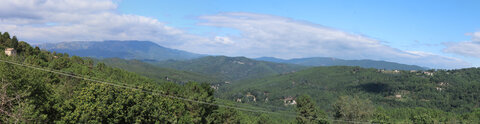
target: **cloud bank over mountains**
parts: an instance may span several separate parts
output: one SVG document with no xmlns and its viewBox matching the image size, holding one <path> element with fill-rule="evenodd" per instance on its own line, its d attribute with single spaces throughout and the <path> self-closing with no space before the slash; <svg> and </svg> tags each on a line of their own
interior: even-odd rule
<svg viewBox="0 0 480 124">
<path fill-rule="evenodd" d="M 188 31 L 169 26 L 159 20 L 145 16 L 122 14 L 117 11 L 117 5 L 114 1 L 108 0 L 16 0 L 14 1 L 4 1 L 0 6 L 0 31 L 6 31 L 19 36 L 22 40 L 38 42 L 82 41 L 91 40 L 148 40 L 156 42 L 164 46 L 205 54 L 256 57 L 267 56 L 286 58 L 313 57 L 317 56 L 326 57 L 336 57 L 344 59 L 369 59 L 390 61 L 436 68 L 457 68 L 471 66 L 467 62 L 454 58 L 418 51 L 404 51 L 383 44 L 378 40 L 359 34 L 351 33 L 308 22 L 295 20 L 290 18 L 264 14 L 236 12 L 199 16 L 199 26 L 203 26 L 234 29 L 240 33 L 224 36 L 202 36 L 191 34 Z M 480 33 L 472 33 L 472 41 L 456 43 L 452 43 L 443 51 L 454 53 L 479 57 Z M 473 48 L 474 52 L 462 50 L 458 48 Z"/>
<path fill-rule="evenodd" d="M 186 34 L 184 31 L 166 25 L 156 19 L 142 16 L 122 14 L 117 12 L 117 6 L 113 1 L 107 0 L 13 0 L 11 1 L 3 1 L 0 5 L 0 29 L 19 35 L 27 41 L 52 42 L 90 40 L 105 40 L 109 39 L 116 40 L 151 40 L 170 45 L 175 45 L 180 44 L 184 41 L 196 40 L 201 39 L 196 36 Z"/>
<path fill-rule="evenodd" d="M 480 32 L 476 32 L 472 33 L 468 33 L 466 34 L 472 36 L 472 37 L 471 41 L 457 42 L 451 42 L 443 43 L 448 47 L 442 50 L 444 51 L 444 52 L 457 54 L 465 56 L 480 58 Z"/>
<path fill-rule="evenodd" d="M 229 36 L 233 43 L 223 47 L 225 50 L 236 51 L 232 53 L 241 55 L 246 54 L 256 56 L 271 56 L 283 58 L 296 58 L 310 56 L 317 56 L 336 57 L 346 59 L 367 59 L 384 60 L 425 66 L 439 68 L 455 68 L 469 66 L 466 62 L 455 58 L 445 57 L 429 53 L 418 51 L 403 51 L 383 44 L 378 40 L 361 35 L 347 32 L 307 22 L 294 20 L 289 18 L 275 16 L 271 15 L 248 13 L 219 13 L 221 14 L 202 16 L 199 18 L 204 21 L 199 25 L 212 26 L 226 28 L 232 28 L 242 32 L 237 36 Z"/>
</svg>

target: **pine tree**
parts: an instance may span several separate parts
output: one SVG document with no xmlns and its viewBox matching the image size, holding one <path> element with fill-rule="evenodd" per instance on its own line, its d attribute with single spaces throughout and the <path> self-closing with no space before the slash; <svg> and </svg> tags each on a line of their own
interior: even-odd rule
<svg viewBox="0 0 480 124">
<path fill-rule="evenodd" d="M 12 39 L 11 44 L 10 44 L 12 48 L 19 49 L 17 48 L 18 44 L 18 40 L 16 36 L 13 36 Z"/>
<path fill-rule="evenodd" d="M 296 119 L 296 122 L 299 124 L 309 124 L 320 123 L 324 124 L 329 122 L 326 121 L 326 114 L 322 111 L 317 108 L 314 101 L 312 101 L 310 96 L 306 95 L 301 95 L 297 100 L 297 111 L 298 115 Z"/>
<path fill-rule="evenodd" d="M 10 36 L 8 32 L 4 32 L 2 35 L 3 39 L 10 39 Z"/>
</svg>

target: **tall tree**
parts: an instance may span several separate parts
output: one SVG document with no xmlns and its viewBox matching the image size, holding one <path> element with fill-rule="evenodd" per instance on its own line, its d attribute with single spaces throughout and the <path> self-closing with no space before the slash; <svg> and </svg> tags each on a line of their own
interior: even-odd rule
<svg viewBox="0 0 480 124">
<path fill-rule="evenodd" d="M 10 39 L 10 36 L 8 32 L 4 32 L 2 35 L 2 38 L 5 39 Z"/>
<path fill-rule="evenodd" d="M 370 100 L 365 100 L 358 98 L 360 97 L 341 96 L 335 103 L 333 106 L 334 112 L 334 117 L 337 119 L 341 119 L 351 121 L 364 121 L 369 120 L 372 116 L 375 109 Z"/>
<path fill-rule="evenodd" d="M 215 111 L 216 112 L 212 114 L 210 122 L 216 124 L 240 124 L 241 122 L 241 112 L 235 109 L 229 108 L 224 108 L 222 107 Z"/>
<path fill-rule="evenodd" d="M 11 44 L 10 44 L 12 48 L 16 48 L 17 50 L 18 42 L 19 42 L 16 36 L 13 36 L 12 39 Z"/>
<path fill-rule="evenodd" d="M 183 90 L 183 96 L 185 96 L 189 99 L 194 99 L 200 101 L 209 103 L 213 103 L 214 101 L 214 90 L 209 87 L 211 86 L 205 83 L 199 84 L 194 82 L 190 82 L 185 85 L 184 84 L 185 90 L 184 92 Z M 215 109 L 217 109 L 217 106 L 210 105 L 197 103 L 190 102 L 186 104 L 186 108 L 191 111 L 190 112 L 190 113 L 193 117 L 193 122 L 196 123 L 206 123 L 208 122 L 207 117 L 211 114 L 212 114 Z"/>
<path fill-rule="evenodd" d="M 5 122 L 13 123 L 26 122 L 24 111 L 25 107 L 22 107 L 25 105 L 24 101 L 24 97 L 26 97 L 28 93 L 22 92 L 18 92 L 7 94 L 8 87 L 12 84 L 6 81 L 2 78 L 0 81 L 0 122 L 4 121 Z M 18 106 L 23 106 L 21 107 L 16 107 Z M 2 116 L 6 116 L 7 117 L 2 117 Z M 4 119 L 6 120 L 2 120 L 2 118 Z"/>
<path fill-rule="evenodd" d="M 297 115 L 296 122 L 299 124 L 312 124 L 321 123 L 323 124 L 328 123 L 326 114 L 322 111 L 317 108 L 314 101 L 312 101 L 310 96 L 306 95 L 301 95 L 297 100 L 297 107 L 296 105 Z"/>
</svg>

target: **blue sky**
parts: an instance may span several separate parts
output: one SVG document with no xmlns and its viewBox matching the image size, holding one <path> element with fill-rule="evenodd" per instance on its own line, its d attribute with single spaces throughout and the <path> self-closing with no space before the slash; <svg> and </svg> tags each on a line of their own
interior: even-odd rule
<svg viewBox="0 0 480 124">
<path fill-rule="evenodd" d="M 417 42 L 428 44 L 440 44 L 440 42 L 459 41 L 470 40 L 471 37 L 464 35 L 465 33 L 479 31 L 480 29 L 480 16 L 477 16 L 480 11 L 478 7 L 479 1 L 462 2 L 450 1 L 392 1 L 351 1 L 345 2 L 323 1 L 311 0 L 313 1 L 269 1 L 247 0 L 234 2 L 218 0 L 219 1 L 173 1 L 151 0 L 124 0 L 119 2 L 119 10 L 121 13 L 141 15 L 156 18 L 178 28 L 184 28 L 194 33 L 202 33 L 209 32 L 224 33 L 222 32 L 217 32 L 213 29 L 196 25 L 198 16 L 215 14 L 223 12 L 244 12 L 268 14 L 291 18 L 298 20 L 306 21 L 342 30 L 361 34 L 386 41 L 386 43 L 402 49 L 413 49 L 412 44 L 416 46 Z"/>
<path fill-rule="evenodd" d="M 135 14 L 152 17 L 164 21 L 170 25 L 181 28 L 185 28 L 193 33 L 203 34 L 207 34 L 211 32 L 220 33 L 231 33 L 236 31 L 225 29 L 220 29 L 198 26 L 197 16 L 214 14 L 224 12 L 246 12 L 276 15 L 319 24 L 349 32 L 353 32 L 382 40 L 384 44 L 404 50 L 423 51 L 450 56 L 459 57 L 476 63 L 480 62 L 476 59 L 446 53 L 442 52 L 442 42 L 468 41 L 472 38 L 464 33 L 471 32 L 480 31 L 480 15 L 478 17 L 480 1 L 442 1 L 434 0 L 418 1 L 414 0 L 406 1 L 345 1 L 341 2 L 335 1 L 319 1 L 315 0 L 305 1 L 261 1 L 255 0 L 233 1 L 181 1 L 137 0 L 125 0 L 119 2 L 119 11 L 122 13 Z M 478 67 L 480 64 L 473 64 Z"/>
<path fill-rule="evenodd" d="M 476 1 L 378 1 L 299 1 L 277 0 L 209 1 L 120 0 L 94 0 L 74 1 L 52 0 L 37 1 L 33 0 L 9 1 L 0 6 L 0 28 L 13 33 L 21 38 L 32 43 L 58 42 L 65 41 L 110 40 L 149 40 L 164 46 L 204 54 L 253 57 L 270 56 L 287 59 L 293 58 L 321 56 L 348 59 L 366 59 L 383 60 L 425 66 L 433 68 L 458 68 L 480 66 L 480 16 L 478 15 L 480 2 Z"/>
</svg>

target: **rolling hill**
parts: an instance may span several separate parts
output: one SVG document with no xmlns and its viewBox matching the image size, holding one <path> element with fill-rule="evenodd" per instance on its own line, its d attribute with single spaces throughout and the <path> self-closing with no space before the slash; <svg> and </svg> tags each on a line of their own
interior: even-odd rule
<svg viewBox="0 0 480 124">
<path fill-rule="evenodd" d="M 41 44 L 38 46 L 42 49 L 45 49 L 49 51 L 54 51 L 58 53 L 67 53 L 73 55 L 84 57 L 100 58 L 112 58 L 133 59 L 149 61 L 159 61 L 172 59 L 175 60 L 184 60 L 198 58 L 205 55 L 196 54 L 188 52 L 164 47 L 152 42 L 148 41 L 78 41 L 76 42 L 69 42 L 51 43 Z"/>
<path fill-rule="evenodd" d="M 221 122 L 222 118 L 215 116 L 222 114 L 218 107 L 212 105 L 216 103 L 213 95 L 213 91 L 208 84 L 202 84 L 191 82 L 182 85 L 166 81 L 156 81 L 140 75 L 120 69 L 109 67 L 102 63 L 94 64 L 93 60 L 61 53 L 55 53 L 32 47 L 27 43 L 10 37 L 8 33 L 0 33 L 0 48 L 13 48 L 17 54 L 0 54 L 0 123 L 124 123 L 204 123 L 208 117 Z M 210 105 L 191 102 L 184 99 L 193 99 Z M 163 96 L 176 96 L 175 99 Z"/>
<path fill-rule="evenodd" d="M 365 68 L 387 69 L 388 70 L 426 70 L 427 68 L 422 67 L 414 65 L 409 65 L 391 62 L 384 61 L 368 60 L 345 60 L 336 58 L 322 57 L 303 58 L 291 59 L 288 60 L 271 57 L 262 57 L 260 58 L 256 58 L 256 60 L 267 61 L 271 62 L 284 63 L 295 64 L 307 66 L 359 66 Z"/>
<path fill-rule="evenodd" d="M 259 61 L 254 60 L 243 57 L 237 57 L 215 56 L 208 56 L 200 58 L 191 60 L 180 61 L 178 60 L 170 60 L 153 63 L 155 65 L 162 67 L 195 72 L 211 76 L 216 78 L 225 80 L 229 81 L 233 81 L 247 79 L 259 78 L 272 75 L 289 73 L 297 71 L 307 67 L 297 65 L 276 63 L 271 62 Z"/>
<path fill-rule="evenodd" d="M 108 58 L 106 59 L 96 60 L 97 62 L 101 62 L 111 67 L 121 68 L 122 69 L 142 75 L 148 77 L 152 79 L 160 80 L 164 80 L 171 81 L 179 83 L 185 83 L 193 81 L 194 82 L 203 82 L 212 84 L 216 84 L 222 82 L 223 84 L 223 82 L 217 79 L 207 76 L 192 72 L 175 70 L 176 69 L 163 68 L 159 67 L 137 60 L 127 60 L 116 58 Z"/>
<path fill-rule="evenodd" d="M 384 71 L 377 69 L 369 69 L 357 67 L 339 66 L 332 66 L 328 67 L 315 67 L 296 72 L 283 75 L 277 75 L 259 79 L 240 82 L 229 85 L 221 90 L 220 97 L 233 100 L 238 99 L 254 104 L 284 106 L 284 99 L 290 97 L 294 98 L 304 94 L 310 95 L 324 110 L 331 110 L 332 103 L 340 96 L 358 96 L 365 99 L 369 99 L 378 106 L 391 107 L 421 107 L 439 109 L 451 112 L 467 112 L 479 105 L 480 77 L 480 69 L 476 68 L 461 69 L 457 70 L 417 71 Z M 252 95 L 256 98 L 255 102 L 247 95 Z"/>
</svg>

